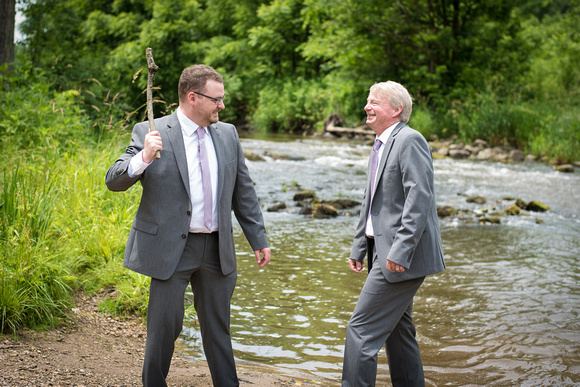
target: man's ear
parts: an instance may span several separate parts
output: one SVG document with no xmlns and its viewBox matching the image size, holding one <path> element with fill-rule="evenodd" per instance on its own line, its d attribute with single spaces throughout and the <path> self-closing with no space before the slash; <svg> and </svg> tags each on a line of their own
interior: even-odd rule
<svg viewBox="0 0 580 387">
<path fill-rule="evenodd" d="M 189 92 L 187 95 L 188 102 L 191 106 L 195 105 L 196 102 L 198 97 L 194 92 Z"/>
<path fill-rule="evenodd" d="M 392 117 L 395 117 L 401 114 L 403 110 L 403 107 L 402 106 L 398 106 L 397 109 L 394 110 Z"/>
</svg>

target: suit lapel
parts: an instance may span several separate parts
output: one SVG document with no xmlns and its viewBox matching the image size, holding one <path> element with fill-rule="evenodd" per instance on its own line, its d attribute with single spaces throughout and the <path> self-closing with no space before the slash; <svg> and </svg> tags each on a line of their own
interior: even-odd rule
<svg viewBox="0 0 580 387">
<path fill-rule="evenodd" d="M 215 125 L 210 125 L 208 129 L 209 129 L 214 146 L 218 165 L 218 188 L 217 199 L 219 204 L 220 201 L 224 184 L 224 174 L 225 168 L 224 164 L 225 156 L 225 147 L 223 139 L 221 134 L 221 130 Z"/>
<path fill-rule="evenodd" d="M 182 179 L 189 196 L 191 196 L 190 190 L 189 177 L 186 154 L 182 131 L 176 112 L 171 115 L 171 116 L 167 126 L 167 131 L 178 167 Z"/>
<path fill-rule="evenodd" d="M 380 179 L 393 146 L 396 137 L 402 128 L 407 125 L 401 121 L 393 130 L 387 141 L 377 168 L 373 191 L 371 192 L 376 192 L 377 187 Z"/>
</svg>

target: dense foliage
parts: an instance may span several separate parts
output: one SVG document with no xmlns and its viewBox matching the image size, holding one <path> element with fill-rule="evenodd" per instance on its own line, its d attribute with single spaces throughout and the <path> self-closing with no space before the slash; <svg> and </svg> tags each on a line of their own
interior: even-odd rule
<svg viewBox="0 0 580 387">
<path fill-rule="evenodd" d="M 207 63 L 224 74 L 228 99 L 222 119 L 253 130 L 297 132 L 319 130 L 330 113 L 343 117 L 343 125 L 358 126 L 364 118 L 363 106 L 371 84 L 389 79 L 405 84 L 417 102 L 410 123 L 426 136 L 454 137 L 466 141 L 481 138 L 498 145 L 509 143 L 534 154 L 562 161 L 580 160 L 580 42 L 579 5 L 577 0 L 452 0 L 401 0 L 393 3 L 374 0 L 84 0 L 22 0 L 26 41 L 18 45 L 16 62 L 0 67 L 0 194 L 0 333 L 24 327 L 56 324 L 71 304 L 71 293 L 80 288 L 90 292 L 108 289 L 116 291 L 102 306 L 110 311 L 133 311 L 144 316 L 147 303 L 147 278 L 121 268 L 120 262 L 125 241 L 138 200 L 138 187 L 126 193 L 110 193 L 102 182 L 105 171 L 127 142 L 127 128 L 134 121 L 144 119 L 146 72 L 145 47 L 152 47 L 159 70 L 156 75 L 157 115 L 176 107 L 176 83 L 183 68 L 194 63 Z"/>
<path fill-rule="evenodd" d="M 23 0 L 26 19 L 23 29 L 27 36 L 25 50 L 29 52 L 35 65 L 48 70 L 56 88 L 80 90 L 88 106 L 103 98 L 103 90 L 95 90 L 98 81 L 122 96 L 120 106 L 142 118 L 146 80 L 145 48 L 151 46 L 160 69 L 156 77 L 160 98 L 166 103 L 157 105 L 158 113 L 177 102 L 176 83 L 182 69 L 192 63 L 204 63 L 213 66 L 225 75 L 229 104 L 221 117 L 240 126 L 269 131 L 308 131 L 320 129 L 325 118 L 334 112 L 343 117 L 346 125 L 359 125 L 364 117 L 363 107 L 368 88 L 375 82 L 390 79 L 404 84 L 412 93 L 419 107 L 433 115 L 431 133 L 448 136 L 455 133 L 470 140 L 473 134 L 457 116 L 489 96 L 501 96 L 499 103 L 513 105 L 547 103 L 573 111 L 573 121 L 578 119 L 580 76 L 580 29 L 578 21 L 580 8 L 577 0 L 457 0 L 453 1 L 405 0 L 394 2 L 375 0 L 126 0 L 105 1 L 56 0 Z M 517 144 L 527 143 L 529 138 L 518 138 Z"/>
</svg>

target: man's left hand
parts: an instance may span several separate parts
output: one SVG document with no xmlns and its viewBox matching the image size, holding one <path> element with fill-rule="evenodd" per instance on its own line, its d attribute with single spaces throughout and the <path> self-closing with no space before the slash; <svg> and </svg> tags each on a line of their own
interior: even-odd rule
<svg viewBox="0 0 580 387">
<path fill-rule="evenodd" d="M 259 267 L 262 268 L 267 265 L 270 261 L 271 256 L 271 252 L 270 248 L 264 248 L 259 250 L 255 250 L 256 261 L 257 261 Z M 263 257 L 260 256 L 263 255 Z"/>
<path fill-rule="evenodd" d="M 404 267 L 389 260 L 387 260 L 387 262 L 386 267 L 388 271 L 393 272 L 404 272 L 405 270 L 405 268 Z"/>
</svg>

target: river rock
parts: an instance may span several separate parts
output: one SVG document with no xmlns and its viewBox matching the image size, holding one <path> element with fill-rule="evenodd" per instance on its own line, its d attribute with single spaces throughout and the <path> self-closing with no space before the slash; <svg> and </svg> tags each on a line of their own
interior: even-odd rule
<svg viewBox="0 0 580 387">
<path fill-rule="evenodd" d="M 515 204 L 521 209 L 527 209 L 527 204 L 523 199 L 519 198 L 517 198 Z"/>
<path fill-rule="evenodd" d="M 437 154 L 441 156 L 447 156 L 449 151 L 449 148 L 447 147 L 442 147 L 437 150 Z"/>
<path fill-rule="evenodd" d="M 472 155 L 477 155 L 477 154 L 482 148 L 475 147 L 470 145 L 467 145 L 462 149 L 469 152 L 471 156 Z"/>
<path fill-rule="evenodd" d="M 514 161 L 519 162 L 523 161 L 525 157 L 525 155 L 523 151 L 516 149 L 515 149 L 511 151 L 509 155 L 509 158 Z"/>
<path fill-rule="evenodd" d="M 283 160 L 298 161 L 302 161 L 307 160 L 303 157 L 299 156 L 292 156 L 283 154 L 276 152 L 271 152 L 267 155 L 275 160 Z"/>
<path fill-rule="evenodd" d="M 344 199 L 340 198 L 342 199 L 337 199 L 329 203 L 331 205 L 337 209 L 347 209 L 355 207 L 360 205 L 361 203 L 357 201 L 349 199 Z"/>
<path fill-rule="evenodd" d="M 509 160 L 510 158 L 509 152 L 512 148 L 504 147 L 506 148 L 498 147 L 492 148 L 485 148 L 478 152 L 476 158 L 479 160 L 488 160 L 505 162 Z"/>
<path fill-rule="evenodd" d="M 495 161 L 504 162 L 508 162 L 510 158 L 509 154 L 499 150 L 498 152 L 497 150 L 495 157 L 493 158 Z"/>
<path fill-rule="evenodd" d="M 519 215 L 521 210 L 520 207 L 515 204 L 511 204 L 513 205 L 508 206 L 506 210 L 505 211 L 507 215 Z"/>
<path fill-rule="evenodd" d="M 467 158 L 472 154 L 468 151 L 463 149 L 450 149 L 449 152 L 449 156 L 455 159 L 463 159 Z"/>
<path fill-rule="evenodd" d="M 247 160 L 254 161 L 265 161 L 265 159 L 261 156 L 256 153 L 249 151 L 244 151 L 244 156 Z"/>
<path fill-rule="evenodd" d="M 460 150 L 464 148 L 465 146 L 466 145 L 462 142 L 461 142 L 454 144 L 450 144 L 449 146 L 449 150 Z"/>
<path fill-rule="evenodd" d="M 293 199 L 295 201 L 302 201 L 310 199 L 315 199 L 316 195 L 313 191 L 309 190 L 303 190 L 294 194 Z"/>
<path fill-rule="evenodd" d="M 455 207 L 444 205 L 446 206 L 441 206 L 437 207 L 437 213 L 438 217 L 443 218 L 456 215 L 458 213 Z"/>
<path fill-rule="evenodd" d="M 480 160 L 488 160 L 494 157 L 495 156 L 495 152 L 493 148 L 486 148 L 477 153 L 477 159 Z"/>
<path fill-rule="evenodd" d="M 287 208 L 287 206 L 285 202 L 280 202 L 268 207 L 267 211 L 270 212 L 278 212 L 282 210 Z"/>
<path fill-rule="evenodd" d="M 479 218 L 479 221 L 482 223 L 486 223 L 499 224 L 501 223 L 501 219 L 499 217 L 493 216 L 489 216 L 485 217 Z"/>
<path fill-rule="evenodd" d="M 549 207 L 545 204 L 539 201 L 533 200 L 527 204 L 526 209 L 529 211 L 540 212 L 544 212 L 549 210 Z"/>
<path fill-rule="evenodd" d="M 320 203 L 316 205 L 315 205 L 312 210 L 312 216 L 315 218 L 324 218 L 337 217 L 339 214 L 336 208 L 335 208 L 329 204 L 325 203 Z"/>
<path fill-rule="evenodd" d="M 311 215 L 313 212 L 312 207 L 309 205 L 305 205 L 307 206 L 302 207 L 299 212 L 300 215 Z"/>
<path fill-rule="evenodd" d="M 486 199 L 480 196 L 471 196 L 466 199 L 466 201 L 469 203 L 473 203 L 482 204 L 486 203 Z"/>
<path fill-rule="evenodd" d="M 574 172 L 574 168 L 572 164 L 563 164 L 559 165 L 555 165 L 554 164 L 553 169 L 559 172 L 565 172 L 569 173 Z"/>
<path fill-rule="evenodd" d="M 489 147 L 488 143 L 486 141 L 479 139 L 477 139 L 473 141 L 471 145 L 474 147 L 483 149 Z"/>
</svg>

